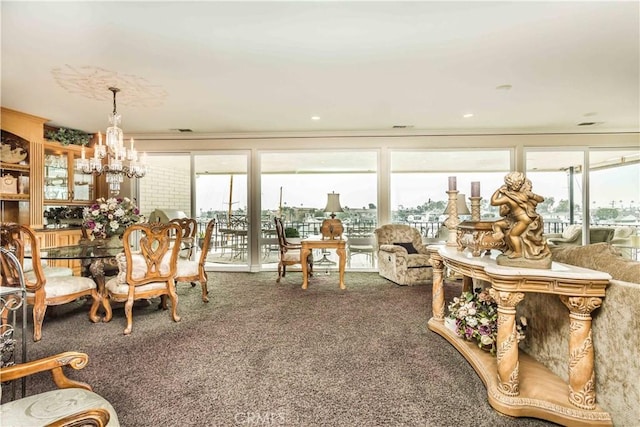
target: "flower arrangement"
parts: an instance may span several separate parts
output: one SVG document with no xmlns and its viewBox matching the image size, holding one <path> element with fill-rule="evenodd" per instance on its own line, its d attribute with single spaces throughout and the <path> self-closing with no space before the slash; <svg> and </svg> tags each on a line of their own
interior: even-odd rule
<svg viewBox="0 0 640 427">
<path fill-rule="evenodd" d="M 479 347 L 495 355 L 497 344 L 497 323 L 498 315 L 497 304 L 486 289 L 478 293 L 472 292 L 463 292 L 459 297 L 455 297 L 449 305 L 449 318 L 455 320 L 455 328 L 454 332 L 459 336 L 467 340 L 477 342 Z M 516 324 L 518 342 L 524 339 L 527 321 L 525 317 L 520 317 Z"/>
<path fill-rule="evenodd" d="M 124 232 L 125 228 L 133 224 L 140 222 L 143 218 L 140 214 L 138 208 L 130 199 L 126 198 L 110 198 L 106 199 L 102 198 L 97 199 L 94 204 L 89 207 L 84 208 L 83 215 L 83 225 L 89 230 L 91 230 L 94 238 L 105 238 L 113 236 L 121 236 Z"/>
</svg>

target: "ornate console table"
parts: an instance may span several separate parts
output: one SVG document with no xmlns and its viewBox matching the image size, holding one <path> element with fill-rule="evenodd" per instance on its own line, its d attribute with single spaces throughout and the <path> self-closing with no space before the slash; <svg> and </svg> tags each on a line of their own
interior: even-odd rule
<svg viewBox="0 0 640 427">
<path fill-rule="evenodd" d="M 429 246 L 433 268 L 433 316 L 428 323 L 429 328 L 445 338 L 463 355 L 476 371 L 486 386 L 490 405 L 499 412 L 516 417 L 533 417 L 548 420 L 562 425 L 581 426 L 611 426 L 612 422 L 609 414 L 596 404 L 594 361 L 594 345 L 591 334 L 591 312 L 600 306 L 611 277 L 605 273 L 554 262 L 550 270 L 497 266 L 495 259 L 499 253 L 495 251 L 481 257 L 474 257 L 468 250 L 458 251 L 455 247 Z M 516 331 L 516 306 L 528 292 L 556 294 L 567 308 L 570 320 L 569 341 L 570 362 L 568 367 L 569 379 L 567 383 L 533 358 L 518 349 Z M 474 343 L 462 339 L 444 325 L 445 303 L 443 287 L 443 271 L 445 266 L 465 277 L 465 282 L 469 283 L 473 278 L 491 283 L 491 294 L 498 303 L 498 320 L 497 353 L 495 357 L 477 347 Z M 535 327 L 535 318 L 529 322 Z"/>
</svg>

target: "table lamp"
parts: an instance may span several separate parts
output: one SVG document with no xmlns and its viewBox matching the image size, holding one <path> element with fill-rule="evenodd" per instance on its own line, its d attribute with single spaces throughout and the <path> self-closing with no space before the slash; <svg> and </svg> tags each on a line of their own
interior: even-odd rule
<svg viewBox="0 0 640 427">
<path fill-rule="evenodd" d="M 338 212 L 343 212 L 339 199 L 339 193 L 332 192 L 328 194 L 327 204 L 323 212 L 330 212 L 330 219 L 324 219 L 321 228 L 321 232 L 323 239 L 340 239 L 343 232 L 343 227 L 341 221 L 337 219 L 335 213 Z"/>
</svg>

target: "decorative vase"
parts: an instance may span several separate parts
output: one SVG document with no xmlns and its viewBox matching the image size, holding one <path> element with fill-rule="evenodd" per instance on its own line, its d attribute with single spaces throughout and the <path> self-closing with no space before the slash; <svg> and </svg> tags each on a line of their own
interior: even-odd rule
<svg viewBox="0 0 640 427">
<path fill-rule="evenodd" d="M 114 235 L 106 238 L 104 243 L 106 247 L 110 247 L 115 248 L 124 246 L 123 245 L 122 236 L 118 235 Z"/>
</svg>

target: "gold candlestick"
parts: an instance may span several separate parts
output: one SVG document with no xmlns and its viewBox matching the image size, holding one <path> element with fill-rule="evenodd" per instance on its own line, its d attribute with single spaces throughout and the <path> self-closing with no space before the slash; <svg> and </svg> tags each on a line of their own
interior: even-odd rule
<svg viewBox="0 0 640 427">
<path fill-rule="evenodd" d="M 446 226 L 449 231 L 448 237 L 446 245 L 451 246 L 457 247 L 457 231 L 456 227 L 461 222 L 458 216 L 457 203 L 457 196 L 459 192 L 456 190 L 448 190 L 447 193 L 449 198 L 448 207 L 448 213 L 449 217 L 444 221 L 444 225 Z"/>
<path fill-rule="evenodd" d="M 471 220 L 474 221 L 480 221 L 481 217 L 480 210 L 480 202 L 482 198 L 482 197 L 477 196 L 473 196 L 469 198 L 471 207 Z"/>
</svg>

